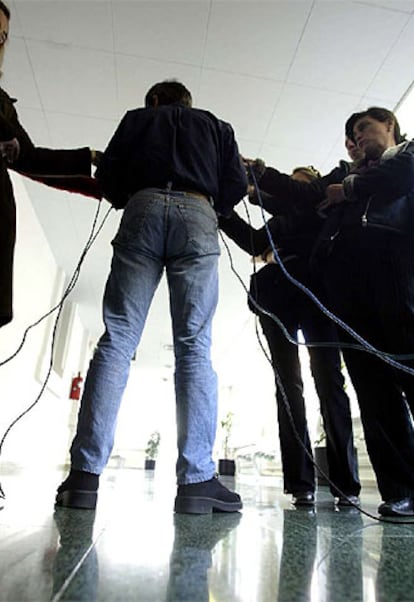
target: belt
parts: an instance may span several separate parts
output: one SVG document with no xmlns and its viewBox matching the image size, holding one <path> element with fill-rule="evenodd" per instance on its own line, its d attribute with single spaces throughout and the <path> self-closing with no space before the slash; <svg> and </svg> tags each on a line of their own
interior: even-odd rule
<svg viewBox="0 0 414 602">
<path fill-rule="evenodd" d="M 195 191 L 171 191 L 169 192 L 181 194 L 185 196 L 194 197 L 202 199 L 210 203 L 211 202 L 209 197 L 207 197 L 207 196 Z"/>
<path fill-rule="evenodd" d="M 177 190 L 171 189 L 168 185 L 167 187 L 161 186 L 159 187 L 152 187 L 147 190 L 152 190 L 164 194 L 169 194 L 177 196 L 182 196 L 193 197 L 201 199 L 208 202 L 213 207 L 213 198 L 203 194 L 196 191 L 188 190 Z"/>
<path fill-rule="evenodd" d="M 196 191 L 190 190 L 178 190 L 172 189 L 168 186 L 166 187 L 161 187 L 157 190 L 165 194 L 169 194 L 178 196 L 182 196 L 199 198 L 206 201 L 212 205 L 212 199 L 206 195 Z"/>
<path fill-rule="evenodd" d="M 204 200 L 208 202 L 212 205 L 212 200 L 211 198 L 196 191 L 190 190 L 175 190 L 171 187 L 173 187 L 173 182 L 168 180 L 166 188 L 166 192 L 170 193 L 199 198 Z"/>
</svg>

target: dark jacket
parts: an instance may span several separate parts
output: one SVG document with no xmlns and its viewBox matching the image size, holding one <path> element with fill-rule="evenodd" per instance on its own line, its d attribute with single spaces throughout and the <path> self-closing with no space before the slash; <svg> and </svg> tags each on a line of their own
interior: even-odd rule
<svg viewBox="0 0 414 602">
<path fill-rule="evenodd" d="M 376 244 L 389 245 L 391 235 L 404 239 L 410 244 L 414 227 L 414 143 L 409 140 L 387 150 L 375 165 L 361 165 L 344 179 L 343 183 L 346 200 L 331 209 L 319 236 L 313 252 L 312 265 L 314 270 L 321 269 L 324 261 L 330 254 L 339 236 L 350 236 L 356 241 L 356 236 L 365 238 L 364 232 L 375 235 Z"/>
<path fill-rule="evenodd" d="M 414 142 L 408 141 L 386 150 L 378 163 L 371 166 L 362 166 L 357 170 L 346 177 L 343 182 L 346 201 L 332 212 L 330 230 L 333 235 L 337 231 L 356 227 L 373 228 L 404 235 L 412 236 L 414 224 Z"/>
<path fill-rule="evenodd" d="M 70 150 L 55 150 L 35 147 L 28 135 L 20 124 L 14 106 L 15 100 L 9 97 L 7 93 L 0 88 L 0 141 L 4 142 L 17 138 L 20 150 L 18 159 L 11 164 L 0 153 L 0 327 L 11 321 L 13 313 L 12 304 L 13 260 L 16 234 L 16 209 L 12 185 L 7 169 L 12 169 L 22 174 L 49 185 L 71 191 L 83 193 L 100 199 L 101 193 L 98 183 L 90 177 L 91 169 L 91 154 L 89 148 L 85 148 Z"/>
<path fill-rule="evenodd" d="M 262 207 L 272 215 L 287 214 L 291 216 L 298 216 L 311 215 L 319 203 L 325 199 L 326 188 L 331 184 L 340 183 L 351 172 L 352 164 L 341 159 L 338 166 L 324 176 L 309 183 L 294 180 L 291 176 L 281 172 L 274 168 L 264 166 L 256 172 L 256 181 L 262 193 Z M 259 198 L 255 195 L 248 199 L 255 204 L 259 204 Z"/>
<path fill-rule="evenodd" d="M 300 215 L 278 215 L 268 220 L 266 226 L 256 230 L 233 211 L 229 218 L 219 217 L 219 226 L 238 246 L 251 255 L 256 256 L 265 254 L 271 247 L 269 233 L 280 258 L 290 275 L 315 292 L 318 288 L 315 280 L 311 278 L 309 266 L 309 259 L 315 240 L 319 233 L 323 221 L 314 208 L 312 210 Z M 277 312 L 281 306 L 287 307 L 303 303 L 303 297 L 282 271 L 279 265 L 271 263 L 261 267 L 250 276 L 250 296 L 248 301 L 249 307 L 254 313 L 260 313 L 251 298 L 268 311 Z"/>
<path fill-rule="evenodd" d="M 324 200 L 327 186 L 334 183 L 339 183 L 350 173 L 351 164 L 345 161 L 340 161 L 339 165 L 328 174 L 310 183 L 306 183 L 295 180 L 290 176 L 270 167 L 265 167 L 264 162 L 259 162 L 258 168 L 255 174 L 255 182 L 259 187 L 259 193 L 249 197 L 250 202 L 261 205 L 269 213 L 273 214 L 267 225 L 279 255 L 290 275 L 312 290 L 316 295 L 322 295 L 320 279 L 318 273 L 311 273 L 310 262 L 313 249 L 323 227 L 326 216 L 319 213 L 316 208 L 319 203 Z M 275 313 L 281 304 L 285 306 L 302 304 L 304 297 L 294 285 L 290 283 L 278 265 L 268 264 L 253 273 L 250 282 L 250 295 L 263 307 Z M 219 218 L 219 227 L 244 250 L 252 255 L 259 255 L 268 250 L 270 244 L 266 226 L 256 231 L 233 211 L 229 219 Z M 250 310 L 257 312 L 256 306 L 249 301 Z"/>
<path fill-rule="evenodd" d="M 229 214 L 234 206 L 245 196 L 247 189 L 247 177 L 240 158 L 232 127 L 207 111 L 187 107 L 178 102 L 153 108 L 141 108 L 128 111 L 121 121 L 102 157 L 95 176 L 101 181 L 105 196 L 117 208 L 123 208 L 134 193 L 145 188 L 156 188 L 165 189 L 170 185 L 173 190 L 198 192 L 213 199 L 215 210 L 221 214 Z"/>
<path fill-rule="evenodd" d="M 280 203 L 291 215 L 307 213 L 310 206 L 314 206 L 324 199 L 324 192 L 329 184 L 342 182 L 347 200 L 331 208 L 328 212 L 320 237 L 324 241 L 335 238 L 339 233 L 358 228 L 374 229 L 409 237 L 412 233 L 414 225 L 414 141 L 408 141 L 388 149 L 375 165 L 360 164 L 354 168 L 344 162 L 330 174 L 311 184 L 302 184 L 271 168 L 266 168 L 259 180 L 261 190 L 276 196 L 267 200 L 266 209 L 275 214 L 280 208 Z M 284 197 L 289 199 L 289 203 L 283 202 Z M 283 201 L 277 200 L 280 194 Z"/>
</svg>

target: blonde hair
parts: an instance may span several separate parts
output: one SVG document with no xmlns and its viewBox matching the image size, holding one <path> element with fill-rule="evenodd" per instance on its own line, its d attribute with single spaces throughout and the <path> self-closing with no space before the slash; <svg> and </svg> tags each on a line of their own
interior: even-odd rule
<svg viewBox="0 0 414 602">
<path fill-rule="evenodd" d="M 294 168 L 291 175 L 293 176 L 296 174 L 303 174 L 308 180 L 310 182 L 321 177 L 321 173 L 315 168 L 311 165 L 312 166 L 299 166 Z"/>
</svg>

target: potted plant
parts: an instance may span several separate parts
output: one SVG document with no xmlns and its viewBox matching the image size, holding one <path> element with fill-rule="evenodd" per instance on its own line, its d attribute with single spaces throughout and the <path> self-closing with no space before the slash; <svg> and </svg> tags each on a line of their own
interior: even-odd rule
<svg viewBox="0 0 414 602">
<path fill-rule="evenodd" d="M 158 431 L 154 431 L 150 436 L 145 449 L 145 470 L 154 470 L 155 468 L 156 459 L 158 454 L 160 441 L 160 434 Z"/>
<path fill-rule="evenodd" d="M 327 475 L 329 475 L 329 470 L 327 458 L 326 438 L 326 434 L 321 424 L 320 427 L 320 432 L 318 437 L 314 443 L 314 460 L 316 464 L 316 473 L 317 483 L 320 485 L 328 485 L 329 483 L 326 478 L 319 469 L 319 468 Z"/>
<path fill-rule="evenodd" d="M 223 431 L 223 452 L 224 458 L 219 459 L 218 470 L 219 474 L 222 475 L 234 476 L 235 472 L 235 460 L 230 458 L 230 449 L 229 445 L 232 427 L 233 425 L 233 412 L 228 411 L 226 415 L 221 421 L 220 424 Z"/>
</svg>

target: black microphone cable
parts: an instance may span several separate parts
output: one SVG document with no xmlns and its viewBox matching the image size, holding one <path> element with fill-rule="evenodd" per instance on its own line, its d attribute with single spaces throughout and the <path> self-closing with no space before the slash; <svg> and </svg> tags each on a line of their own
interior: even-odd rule
<svg viewBox="0 0 414 602">
<path fill-rule="evenodd" d="M 16 357 L 21 350 L 25 343 L 27 336 L 30 331 L 58 309 L 61 306 L 72 291 L 78 279 L 81 267 L 84 261 L 86 255 L 102 228 L 110 212 L 113 209 L 111 205 L 104 217 L 98 230 L 95 234 L 95 229 L 100 211 L 100 201 L 94 217 L 91 232 L 86 243 L 70 281 L 66 288 L 62 297 L 57 304 L 33 323 L 28 326 L 24 332 L 21 342 L 15 351 L 10 356 L 5 359 L 0 361 L 0 367 L 6 364 Z"/>
<path fill-rule="evenodd" d="M 294 419 L 292 415 L 289 401 L 279 373 L 272 360 L 265 349 L 258 332 L 256 315 L 255 326 L 256 336 L 262 351 L 272 367 L 275 377 L 277 386 L 281 393 L 285 409 L 294 435 L 307 456 L 314 466 L 330 485 L 335 488 L 340 495 L 348 499 L 347 495 L 337 487 L 321 467 L 316 462 L 313 457 L 304 444 L 297 430 Z M 220 230 L 220 236 L 229 258 L 230 266 L 255 308 L 261 313 L 270 317 L 281 329 L 288 341 L 297 346 L 301 344 L 307 347 L 324 346 L 330 346 L 339 347 L 340 343 L 299 343 L 296 339 L 292 337 L 283 323 L 275 314 L 262 307 L 253 297 L 251 293 L 247 288 L 243 280 L 235 268 L 229 247 Z M 279 266 L 283 266 L 283 274 L 298 288 L 309 295 L 311 298 L 329 318 L 331 313 L 307 287 L 295 279 L 286 269 L 276 249 L 264 214 L 264 210 L 257 182 L 253 179 L 261 208 L 263 221 L 264 221 L 269 240 L 276 260 Z M 363 509 L 362 507 L 349 500 L 350 505 L 358 509 L 359 512 L 376 521 L 394 524 L 414 524 L 414 520 L 410 520 L 398 519 L 394 520 L 380 516 L 376 516 Z M 250 224 L 250 219 L 246 204 L 245 205 L 246 212 Z M 375 348 L 371 348 L 370 352 L 376 352 Z M 364 342 L 363 338 L 357 335 L 362 342 Z M 346 325 L 352 333 L 350 326 Z M 363 344 L 362 349 L 366 350 Z M 335 319 L 337 317 L 332 314 Z M 336 319 L 341 322 L 339 318 Z"/>
<path fill-rule="evenodd" d="M 313 465 L 331 486 L 335 488 L 338 494 L 348 499 L 347 495 L 336 486 L 322 468 L 317 463 L 304 444 L 297 430 L 295 422 L 291 412 L 290 404 L 278 370 L 272 361 L 260 338 L 257 327 L 257 322 L 255 319 L 255 331 L 260 347 L 266 358 L 272 367 L 276 381 L 276 385 L 279 389 L 282 396 L 283 402 L 292 430 L 294 436 Z M 362 507 L 349 500 L 350 505 L 359 510 L 359 512 L 376 521 L 381 522 L 395 524 L 408 524 L 413 525 L 414 521 L 399 519 L 394 520 L 380 516 L 376 516 L 363 509 Z M 255 306 L 257 310 L 273 319 L 280 327 L 285 335 L 288 334 L 288 340 L 294 344 L 299 345 L 298 341 L 291 337 L 284 325 L 276 315 L 262 307 L 256 301 Z M 221 232 L 220 236 L 229 258 L 230 267 L 251 300 L 251 295 L 242 278 L 235 268 L 230 249 Z M 301 343 L 307 346 L 307 343 Z"/>
<path fill-rule="evenodd" d="M 50 355 L 50 359 L 47 373 L 40 390 L 35 400 L 8 425 L 0 441 L 0 457 L 6 439 L 12 428 L 37 405 L 46 388 L 48 382 L 52 371 L 57 329 L 65 301 L 73 290 L 78 280 L 80 274 L 80 270 L 87 254 L 103 227 L 113 207 L 111 206 L 106 213 L 96 231 L 95 230 L 100 212 L 101 202 L 100 200 L 95 214 L 90 234 L 86 243 L 70 280 L 59 302 L 25 330 L 23 338 L 19 346 L 14 353 L 0 363 L 1 366 L 12 360 L 20 351 L 25 343 L 28 332 L 40 323 L 58 309 L 52 332 Z M 0 499 L 5 499 L 5 494 L 0 482 Z"/>
<path fill-rule="evenodd" d="M 284 265 L 277 250 L 264 214 L 264 209 L 262 200 L 256 177 L 251 164 L 249 167 L 252 180 L 255 188 L 265 227 L 275 260 L 287 279 L 308 296 L 324 314 L 362 345 L 363 350 L 372 354 L 381 359 L 393 367 L 412 375 L 414 375 L 414 369 L 395 360 L 393 355 L 377 349 L 326 307 L 317 297 L 314 293 L 290 274 Z M 412 354 L 401 356 L 404 358 L 412 358 Z"/>
</svg>

